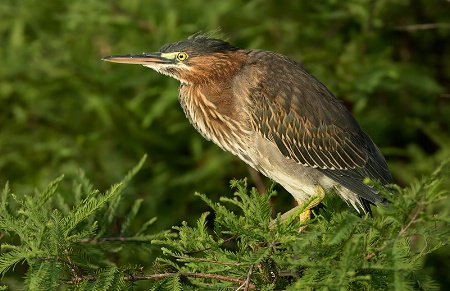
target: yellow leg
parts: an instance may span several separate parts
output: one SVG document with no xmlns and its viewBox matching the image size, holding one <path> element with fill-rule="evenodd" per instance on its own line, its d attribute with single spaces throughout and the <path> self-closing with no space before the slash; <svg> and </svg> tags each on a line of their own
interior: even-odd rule
<svg viewBox="0 0 450 291">
<path fill-rule="evenodd" d="M 301 204 L 301 202 L 298 202 L 299 206 L 304 207 L 304 209 L 300 214 L 299 216 L 300 222 L 305 222 L 311 219 L 311 209 L 315 207 L 321 203 L 321 202 L 325 197 L 325 193 L 324 189 L 320 186 L 317 186 L 316 191 L 316 195 L 307 200 L 305 203 Z"/>
<path fill-rule="evenodd" d="M 311 216 L 311 209 L 318 205 L 324 199 L 325 195 L 325 191 L 321 186 L 317 186 L 316 191 L 316 195 L 311 197 L 305 202 L 301 201 L 297 201 L 298 205 L 297 206 L 281 215 L 280 221 L 284 222 L 286 221 L 289 223 L 298 217 L 300 220 L 300 222 L 305 222 L 309 220 Z M 274 219 L 269 226 L 273 226 L 276 222 Z"/>
</svg>

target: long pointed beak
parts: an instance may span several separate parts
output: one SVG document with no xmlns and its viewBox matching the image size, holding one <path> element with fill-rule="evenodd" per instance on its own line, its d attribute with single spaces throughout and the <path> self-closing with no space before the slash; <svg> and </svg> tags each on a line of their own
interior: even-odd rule
<svg viewBox="0 0 450 291">
<path fill-rule="evenodd" d="M 104 61 L 119 63 L 132 64 L 146 65 L 165 64 L 169 64 L 173 63 L 173 59 L 164 58 L 160 52 L 154 53 L 131 54 L 107 56 L 101 59 Z"/>
</svg>

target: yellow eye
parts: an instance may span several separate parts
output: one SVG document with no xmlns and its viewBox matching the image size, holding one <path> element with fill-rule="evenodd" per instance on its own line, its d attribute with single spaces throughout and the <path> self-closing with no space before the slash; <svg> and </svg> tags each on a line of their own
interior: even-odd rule
<svg viewBox="0 0 450 291">
<path fill-rule="evenodd" d="M 177 58 L 179 61 L 183 61 L 187 59 L 188 57 L 188 55 L 186 53 L 182 52 L 181 52 L 177 54 Z"/>
</svg>

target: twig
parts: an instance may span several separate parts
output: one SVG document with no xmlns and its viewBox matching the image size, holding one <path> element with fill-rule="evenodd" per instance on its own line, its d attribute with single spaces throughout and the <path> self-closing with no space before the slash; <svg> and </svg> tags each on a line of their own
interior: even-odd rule
<svg viewBox="0 0 450 291">
<path fill-rule="evenodd" d="M 250 284 L 250 280 L 253 272 L 254 264 L 252 264 L 249 269 L 246 280 L 245 279 L 245 284 L 244 291 L 247 291 L 249 288 Z"/>
<path fill-rule="evenodd" d="M 88 238 L 82 239 L 78 242 L 83 243 L 97 243 L 106 242 L 123 241 L 136 241 L 143 242 L 133 237 L 106 237 L 104 238 Z"/>
<path fill-rule="evenodd" d="M 51 257 L 41 258 L 37 258 L 38 260 L 45 261 L 55 261 L 65 263 L 70 269 L 72 273 L 72 280 L 74 279 L 83 277 L 84 276 L 80 275 L 76 268 L 76 267 L 71 261 L 69 257 L 67 255 L 67 260 L 57 257 Z"/>
<path fill-rule="evenodd" d="M 72 262 L 69 256 L 67 256 L 67 260 L 69 263 L 69 265 L 73 275 L 76 276 L 78 276 L 78 273 L 76 269 L 75 270 L 75 266 Z"/>
<path fill-rule="evenodd" d="M 195 250 L 185 251 L 184 254 L 188 254 L 201 252 L 206 251 L 211 249 L 213 247 L 209 247 L 207 248 Z M 242 234 L 236 234 L 231 237 L 223 241 L 222 244 L 224 244 L 240 236 Z"/>
<path fill-rule="evenodd" d="M 428 240 L 427 238 L 424 246 L 417 257 L 420 258 L 421 256 L 428 246 Z"/>
<path fill-rule="evenodd" d="M 369 260 L 375 256 L 377 254 L 374 252 L 371 253 L 364 257 L 365 260 Z M 383 246 L 379 248 L 376 252 L 378 252 L 376 253 L 380 252 L 387 247 L 387 244 L 384 244 Z"/>
<path fill-rule="evenodd" d="M 61 258 L 55 257 L 48 257 L 44 258 L 37 258 L 38 260 L 43 261 L 53 261 L 62 262 L 69 266 L 70 268 L 74 270 L 75 268 L 75 266 L 69 261 Z"/>
<path fill-rule="evenodd" d="M 371 0 L 369 4 L 370 5 L 369 9 L 369 13 L 367 21 L 367 27 L 368 31 L 372 31 L 373 27 L 373 22 L 375 10 L 376 10 L 377 0 Z"/>
<path fill-rule="evenodd" d="M 181 277 L 201 278 L 206 279 L 220 280 L 239 284 L 243 284 L 247 281 L 234 277 L 216 274 L 201 273 L 189 272 L 182 272 L 180 273 L 166 273 L 147 275 L 138 275 L 140 276 L 133 275 L 123 276 L 124 281 L 133 281 L 152 280 L 170 277 L 180 276 Z M 86 276 L 76 277 L 71 280 L 72 283 L 78 283 L 82 281 L 87 280 L 93 281 L 98 279 L 98 277 L 94 275 L 88 275 Z M 248 285 L 248 289 L 254 290 L 257 287 L 251 283 Z"/>
<path fill-rule="evenodd" d="M 226 265 L 235 266 L 237 267 L 243 265 L 242 263 L 223 262 L 219 261 L 212 260 L 199 258 L 185 257 L 182 256 L 170 255 L 175 258 L 189 260 L 193 261 L 197 261 L 211 263 L 222 265 Z"/>
<path fill-rule="evenodd" d="M 405 227 L 403 227 L 399 233 L 399 236 L 404 234 L 411 225 L 416 222 L 416 219 L 419 214 L 422 210 L 424 205 L 424 197 L 422 197 L 421 201 L 420 201 L 418 206 L 413 216 L 409 222 Z"/>
<path fill-rule="evenodd" d="M 187 272 L 183 272 L 179 273 L 166 273 L 147 275 L 128 275 L 123 277 L 124 281 L 134 281 L 151 280 L 169 277 L 179 276 L 183 277 L 187 277 L 208 279 L 219 280 L 231 282 L 248 286 L 245 290 L 252 289 L 256 289 L 255 285 L 251 283 L 246 284 L 247 280 L 243 280 L 235 277 L 216 274 L 203 273 Z M 94 275 L 77 275 L 75 266 L 70 262 L 72 261 L 56 257 L 48 257 L 44 258 L 38 258 L 38 260 L 45 261 L 57 261 L 65 263 L 74 273 L 70 282 L 74 283 L 78 283 L 85 280 L 94 281 L 98 279 L 98 276 Z M 251 266 L 251 270 L 253 269 Z"/>
<path fill-rule="evenodd" d="M 398 235 L 399 236 L 403 235 L 408 229 L 412 224 L 416 222 L 416 219 L 419 214 L 422 210 L 424 205 L 424 197 L 422 197 L 414 214 L 411 219 L 406 226 L 401 229 Z M 364 257 L 367 261 L 375 256 L 375 252 L 373 252 Z M 376 251 L 379 252 L 386 248 L 387 246 L 387 244 L 385 244 Z"/>
<path fill-rule="evenodd" d="M 399 26 L 395 27 L 395 30 L 408 31 L 424 30 L 435 29 L 450 29 L 450 23 L 429 23 L 427 24 L 417 24 L 411 25 Z"/>
</svg>

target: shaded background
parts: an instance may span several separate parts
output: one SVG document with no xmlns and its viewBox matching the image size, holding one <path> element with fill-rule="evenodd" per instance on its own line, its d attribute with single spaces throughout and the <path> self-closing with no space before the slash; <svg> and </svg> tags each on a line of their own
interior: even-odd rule
<svg viewBox="0 0 450 291">
<path fill-rule="evenodd" d="M 409 0 L 295 1 L 174 1 L 141 1 L 135 0 L 109 1 L 79 0 L 65 1 L 1 0 L 0 14 L 0 187 L 8 181 L 15 194 L 32 194 L 35 188 L 41 189 L 59 175 L 66 174 L 65 187 L 70 187 L 72 178 L 77 176 L 81 168 L 101 191 L 121 179 L 125 174 L 144 154 L 148 154 L 146 165 L 128 189 L 129 200 L 123 203 L 124 212 L 137 197 L 146 199 L 135 225 L 157 215 L 156 231 L 180 224 L 181 220 L 195 221 L 200 213 L 209 210 L 193 192 L 207 193 L 213 200 L 231 193 L 228 185 L 230 179 L 249 177 L 249 184 L 253 183 L 247 166 L 236 158 L 203 139 L 189 124 L 178 104 L 177 95 L 178 82 L 140 66 L 110 64 L 100 61 L 103 56 L 115 54 L 157 51 L 163 44 L 181 40 L 196 32 L 220 29 L 223 36 L 236 46 L 269 50 L 284 54 L 300 62 L 342 100 L 385 155 L 396 182 L 403 186 L 433 171 L 443 159 L 450 157 L 450 2 L 443 0 Z M 119 263 L 145 263 L 150 255 L 136 250 L 118 259 Z M 275 202 L 278 212 L 289 208 L 292 202 L 290 196 L 278 185 L 279 194 Z M 448 249 L 440 255 L 450 261 Z"/>
</svg>

